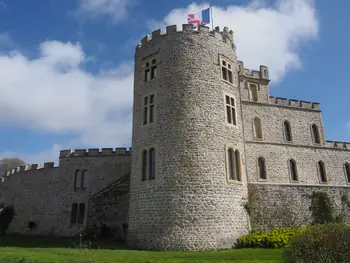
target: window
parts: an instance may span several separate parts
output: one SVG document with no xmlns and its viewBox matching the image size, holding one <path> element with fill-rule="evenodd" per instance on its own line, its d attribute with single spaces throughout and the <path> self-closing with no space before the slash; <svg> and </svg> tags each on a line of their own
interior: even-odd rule
<svg viewBox="0 0 350 263">
<path fill-rule="evenodd" d="M 321 143 L 320 142 L 320 137 L 318 128 L 316 124 L 313 124 L 311 128 L 312 128 L 312 134 L 313 142 L 317 144 Z"/>
<path fill-rule="evenodd" d="M 142 175 L 141 180 L 144 181 L 148 179 L 153 180 L 151 179 L 155 179 L 155 159 L 156 157 L 154 148 L 150 148 L 149 150 L 143 150 L 142 153 Z"/>
<path fill-rule="evenodd" d="M 71 214 L 71 224 L 82 224 L 84 223 L 85 215 L 85 204 L 80 202 L 79 207 L 77 203 L 75 203 L 72 205 Z"/>
<path fill-rule="evenodd" d="M 226 62 L 228 61 L 222 60 L 221 61 L 222 75 L 222 79 L 231 83 L 233 83 L 233 78 L 232 67 L 231 63 Z"/>
<path fill-rule="evenodd" d="M 143 103 L 143 125 L 147 125 L 149 123 L 153 123 L 154 121 L 154 108 L 155 104 L 154 99 L 154 94 L 152 94 L 145 97 L 144 96 Z"/>
<path fill-rule="evenodd" d="M 345 167 L 345 171 L 347 182 L 350 183 L 350 165 L 347 161 L 344 166 L 345 166 L 344 169 Z"/>
<path fill-rule="evenodd" d="M 292 137 L 291 126 L 289 122 L 288 121 L 284 121 L 283 125 L 284 129 L 284 137 L 285 141 L 291 142 L 292 141 Z"/>
<path fill-rule="evenodd" d="M 261 121 L 257 116 L 255 119 L 254 117 L 253 125 L 254 133 L 254 137 L 258 139 L 262 139 L 263 137 L 262 126 Z"/>
<path fill-rule="evenodd" d="M 78 170 L 75 172 L 74 185 L 74 189 L 79 189 L 81 184 L 80 181 L 81 183 L 81 172 L 82 171 Z"/>
<path fill-rule="evenodd" d="M 76 204 L 75 202 L 72 206 L 71 213 L 71 224 L 76 224 L 77 222 L 78 205 L 77 202 Z"/>
<path fill-rule="evenodd" d="M 259 101 L 258 90 L 258 86 L 259 85 L 250 83 L 249 85 L 250 97 L 252 101 L 257 102 Z"/>
<path fill-rule="evenodd" d="M 81 189 L 87 189 L 88 175 L 88 171 L 86 170 L 85 169 L 82 173 Z"/>
<path fill-rule="evenodd" d="M 241 163 L 240 154 L 238 150 L 234 150 L 231 148 L 230 147 L 227 151 L 227 169 L 228 177 L 230 180 L 241 181 Z"/>
<path fill-rule="evenodd" d="M 325 168 L 324 163 L 321 161 L 319 161 L 318 164 L 318 169 L 319 177 L 321 182 L 327 182 L 327 180 Z"/>
<path fill-rule="evenodd" d="M 291 159 L 289 161 L 289 167 L 290 177 L 292 181 L 298 181 L 298 175 L 297 168 L 295 160 Z"/>
<path fill-rule="evenodd" d="M 258 160 L 258 173 L 259 179 L 267 180 L 265 179 L 267 179 L 266 172 L 266 166 L 265 159 L 263 157 L 259 157 Z"/>
<path fill-rule="evenodd" d="M 145 63 L 144 78 L 144 82 L 147 82 L 151 80 L 156 78 L 157 76 L 157 68 L 156 59 L 152 59 L 151 62 L 147 62 Z"/>
<path fill-rule="evenodd" d="M 236 121 L 235 100 L 234 98 L 227 95 L 225 95 L 225 99 L 226 115 L 226 119 L 227 123 L 234 125 L 236 125 Z"/>
</svg>

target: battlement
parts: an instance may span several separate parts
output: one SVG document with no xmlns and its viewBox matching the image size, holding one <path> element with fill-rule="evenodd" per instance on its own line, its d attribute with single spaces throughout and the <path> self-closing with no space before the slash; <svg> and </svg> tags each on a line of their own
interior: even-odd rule
<svg viewBox="0 0 350 263">
<path fill-rule="evenodd" d="M 61 150 L 60 153 L 60 158 L 82 157 L 86 157 L 107 156 L 113 156 L 126 155 L 130 155 L 131 153 L 131 149 L 130 147 L 128 151 L 127 148 L 114 148 L 116 149 L 110 148 L 102 148 L 101 151 L 97 148 L 93 148 L 95 149 L 87 149 L 89 150 L 83 149 L 79 149 L 71 150 L 73 149 Z"/>
<path fill-rule="evenodd" d="M 225 27 L 224 26 L 223 31 L 220 31 L 220 27 L 215 27 L 215 30 L 211 31 L 210 31 L 209 27 L 200 25 L 198 30 L 195 30 L 191 24 L 183 24 L 182 27 L 182 31 L 178 31 L 177 29 L 177 25 L 173 25 L 169 26 L 166 27 L 166 31 L 165 33 L 160 29 L 153 31 L 151 35 L 146 35 L 137 46 L 136 50 L 148 45 L 148 44 L 153 42 L 163 37 L 171 35 L 180 34 L 201 34 L 211 36 L 216 38 L 221 41 L 227 42 L 228 39 L 231 43 L 233 48 L 235 49 L 234 41 L 233 36 L 233 31 L 228 29 L 229 28 Z"/>
<path fill-rule="evenodd" d="M 46 170 L 54 168 L 54 162 L 45 162 L 44 165 L 45 166 L 41 168 L 39 164 L 29 164 L 21 166 L 15 167 L 17 168 L 12 169 L 6 173 L 6 176 L 8 176 L 12 175 L 16 173 L 30 171 L 42 170 Z"/>
<path fill-rule="evenodd" d="M 273 104 L 277 105 L 293 107 L 298 108 L 302 108 L 306 109 L 319 111 L 320 109 L 320 104 L 316 102 L 300 101 L 293 99 L 289 99 L 278 97 L 269 96 L 269 104 Z"/>
<path fill-rule="evenodd" d="M 326 147 L 331 148 L 345 149 L 349 149 L 350 151 L 350 142 L 333 141 L 327 140 L 325 144 Z"/>
<path fill-rule="evenodd" d="M 242 76 L 253 79 L 262 80 L 267 80 L 265 81 L 269 82 L 269 76 L 268 67 L 263 65 L 260 65 L 260 69 L 258 70 L 252 70 L 245 68 L 244 69 L 244 65 L 243 61 L 239 61 L 238 59 L 238 71 L 240 76 Z"/>
</svg>

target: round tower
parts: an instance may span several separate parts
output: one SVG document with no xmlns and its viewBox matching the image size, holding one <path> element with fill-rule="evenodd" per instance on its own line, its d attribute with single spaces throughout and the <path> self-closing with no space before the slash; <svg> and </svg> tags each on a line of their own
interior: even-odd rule
<svg viewBox="0 0 350 263">
<path fill-rule="evenodd" d="M 131 176 L 128 239 L 128 244 L 139 249 L 202 250 L 228 248 L 232 247 L 237 237 L 249 231 L 249 219 L 242 205 L 247 196 L 247 184 L 245 172 L 245 159 L 237 65 L 233 33 L 225 27 L 222 33 L 217 27 L 212 33 L 207 27 L 200 27 L 198 31 L 194 31 L 191 25 L 185 24 L 179 33 L 175 26 L 167 26 L 165 35 L 159 30 L 152 32 L 152 38 L 146 36 L 136 48 L 135 64 Z"/>
</svg>

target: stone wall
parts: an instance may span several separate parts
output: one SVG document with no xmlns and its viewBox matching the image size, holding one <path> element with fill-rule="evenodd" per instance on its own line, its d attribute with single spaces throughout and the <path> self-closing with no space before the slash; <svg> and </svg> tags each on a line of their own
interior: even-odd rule
<svg viewBox="0 0 350 263">
<path fill-rule="evenodd" d="M 335 209 L 334 216 L 338 215 L 344 208 L 345 223 L 350 224 L 350 210 L 348 206 L 342 202 L 342 198 L 346 195 L 349 200 L 350 196 L 349 187 L 343 186 L 345 187 L 314 186 L 300 185 L 283 185 L 263 183 L 249 183 L 248 186 L 249 195 L 253 197 L 252 200 L 253 205 L 258 205 L 263 215 L 256 222 L 259 229 L 269 230 L 278 226 L 289 226 L 292 224 L 299 226 L 309 224 L 312 222 L 310 207 L 311 203 L 311 194 L 314 192 L 322 192 L 327 193 L 331 200 L 333 201 Z"/>
</svg>

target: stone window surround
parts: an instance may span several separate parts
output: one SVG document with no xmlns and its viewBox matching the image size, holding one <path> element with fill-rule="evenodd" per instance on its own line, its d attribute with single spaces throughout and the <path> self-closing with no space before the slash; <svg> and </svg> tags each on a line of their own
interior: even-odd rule
<svg viewBox="0 0 350 263">
<path fill-rule="evenodd" d="M 225 163 L 226 179 L 228 183 L 233 184 L 243 184 L 243 167 L 242 162 L 241 153 L 240 149 L 236 148 L 235 146 L 230 144 L 226 144 L 225 147 Z M 239 176 L 238 174 L 239 180 L 234 180 L 230 178 L 229 172 L 228 157 L 228 152 L 230 148 L 231 150 L 232 148 L 234 155 L 237 150 L 239 153 L 239 157 L 240 161 L 239 166 Z M 234 167 L 233 167 L 234 169 L 236 168 Z M 235 156 L 234 157 L 235 159 Z"/>
<path fill-rule="evenodd" d="M 74 172 L 73 180 L 74 180 L 73 184 L 73 188 L 75 191 L 80 190 L 86 190 L 87 188 L 87 181 L 89 180 L 88 175 L 89 174 L 87 169 L 76 169 Z M 80 182 L 78 186 L 77 185 L 77 180 L 78 172 L 80 172 Z M 84 186 L 84 181 L 86 186 L 85 188 Z M 87 176 L 84 175 L 88 174 L 87 175 Z"/>
<path fill-rule="evenodd" d="M 223 95 L 224 106 L 224 110 L 225 120 L 224 119 L 225 125 L 226 125 L 230 127 L 234 127 L 234 128 L 238 129 L 237 112 L 237 101 L 235 96 L 226 92 L 224 92 Z M 229 123 L 228 124 L 227 117 L 227 111 L 226 96 L 230 97 L 230 99 L 233 98 L 235 106 L 233 107 L 235 110 L 235 122 Z M 232 107 L 231 103 L 230 106 Z"/>
<path fill-rule="evenodd" d="M 263 141 L 264 139 L 264 132 L 262 122 L 260 118 L 256 116 L 256 117 L 253 118 L 252 122 L 253 138 L 255 140 L 259 141 Z M 255 121 L 257 118 L 260 122 L 261 134 L 261 138 L 260 138 L 256 136 L 256 132 Z"/>
<path fill-rule="evenodd" d="M 256 159 L 256 165 L 257 177 L 257 181 L 265 182 L 268 181 L 268 173 L 267 169 L 266 160 L 264 157 L 260 156 Z M 260 157 L 262 159 L 264 163 L 265 177 L 266 177 L 265 179 L 260 177 L 259 161 Z"/>
<path fill-rule="evenodd" d="M 222 54 L 219 54 L 219 58 L 220 74 L 220 79 L 224 82 L 230 85 L 233 85 L 234 81 L 233 82 L 234 77 L 234 73 L 233 69 L 234 69 L 233 65 L 235 65 L 233 61 Z M 223 78 L 223 69 L 224 67 L 227 71 L 227 78 L 229 79 L 229 75 L 228 73 L 231 72 L 231 77 L 232 82 L 228 81 L 230 80 L 226 80 Z M 226 62 L 226 66 L 223 65 L 223 61 Z M 230 65 L 230 68 L 227 66 Z"/>
<path fill-rule="evenodd" d="M 148 83 L 156 79 L 158 74 L 158 59 L 154 56 L 147 58 L 147 61 L 143 61 L 142 73 L 142 77 L 143 83 Z M 148 77 L 145 77 L 149 75 L 149 79 Z M 152 79 L 152 77 L 153 73 L 154 75 Z M 146 73 L 147 71 L 148 73 Z M 156 71 L 153 71 L 154 70 Z"/>
<path fill-rule="evenodd" d="M 346 161 L 343 165 L 344 172 L 345 178 L 346 183 L 349 184 L 350 184 L 350 174 L 349 176 L 347 170 L 346 166 L 348 165 L 350 171 L 350 163 Z"/>
<path fill-rule="evenodd" d="M 287 143 L 293 143 L 293 136 L 292 127 L 290 121 L 289 121 L 285 119 L 282 122 L 283 138 L 284 142 Z M 291 139 L 289 142 L 286 138 L 285 129 L 285 125 L 286 121 L 288 123 L 290 134 Z"/>
<path fill-rule="evenodd" d="M 260 92 L 260 87 L 259 83 L 251 81 L 247 81 L 248 92 L 249 98 L 250 101 L 258 103 L 260 102 L 260 97 L 259 90 Z M 252 86 L 255 86 L 257 91 L 257 100 L 253 100 L 252 89 L 251 85 Z"/>
<path fill-rule="evenodd" d="M 329 180 L 326 169 L 325 163 L 321 160 L 320 160 L 316 162 L 317 174 L 319 183 L 322 184 L 326 184 L 330 181 Z M 325 180 L 326 181 L 322 181 L 320 175 L 320 168 L 319 163 L 322 163 L 323 165 Z"/>
<path fill-rule="evenodd" d="M 158 178 L 157 174 L 158 168 L 158 161 L 157 163 L 158 157 L 158 151 L 157 151 L 155 146 L 151 145 L 152 146 L 144 147 L 140 150 L 140 164 L 141 178 L 141 182 L 150 181 L 156 181 L 157 177 Z M 151 149 L 154 149 L 155 153 L 155 167 L 154 178 L 150 178 L 149 169 L 149 163 L 150 157 L 149 153 Z M 144 179 L 143 174 L 143 155 L 144 151 L 147 151 L 146 172 L 146 179 Z"/>
<path fill-rule="evenodd" d="M 320 131 L 318 125 L 316 123 L 312 123 L 310 126 L 310 130 L 311 134 L 312 142 L 314 145 L 321 145 L 322 139 L 321 141 Z M 319 143 L 315 142 L 315 139 L 313 131 L 313 128 L 314 124 L 317 129 L 318 136 L 319 140 Z"/>
<path fill-rule="evenodd" d="M 74 226 L 85 226 L 86 224 L 88 209 L 87 205 L 83 202 L 77 202 L 79 201 L 72 203 L 70 211 L 70 222 L 69 222 L 71 227 Z M 83 222 L 81 223 L 79 223 L 79 219 L 80 207 L 81 204 L 84 204 L 84 215 Z M 73 224 L 72 220 L 73 205 L 76 204 L 77 204 L 76 218 L 76 222 L 74 223 Z"/>
<path fill-rule="evenodd" d="M 156 122 L 156 115 L 157 117 L 156 110 L 156 92 L 150 92 L 148 93 L 147 93 L 142 96 L 142 100 L 141 105 L 142 105 L 141 116 L 141 127 L 151 126 L 155 124 Z M 151 122 L 149 121 L 150 111 L 150 106 L 153 105 L 153 122 Z M 144 124 L 144 112 L 146 107 L 147 107 L 147 122 L 148 123 Z M 144 105 L 144 101 L 145 97 L 148 97 L 148 104 L 147 106 Z M 150 104 L 150 98 L 153 94 L 153 104 Z"/>
<path fill-rule="evenodd" d="M 299 177 L 297 162 L 296 163 L 295 159 L 291 158 L 289 160 L 288 158 L 287 165 L 288 169 L 289 179 L 291 183 L 298 183 L 300 182 Z M 293 180 L 292 178 L 290 163 L 292 161 L 294 163 L 296 176 L 297 180 Z"/>
</svg>

